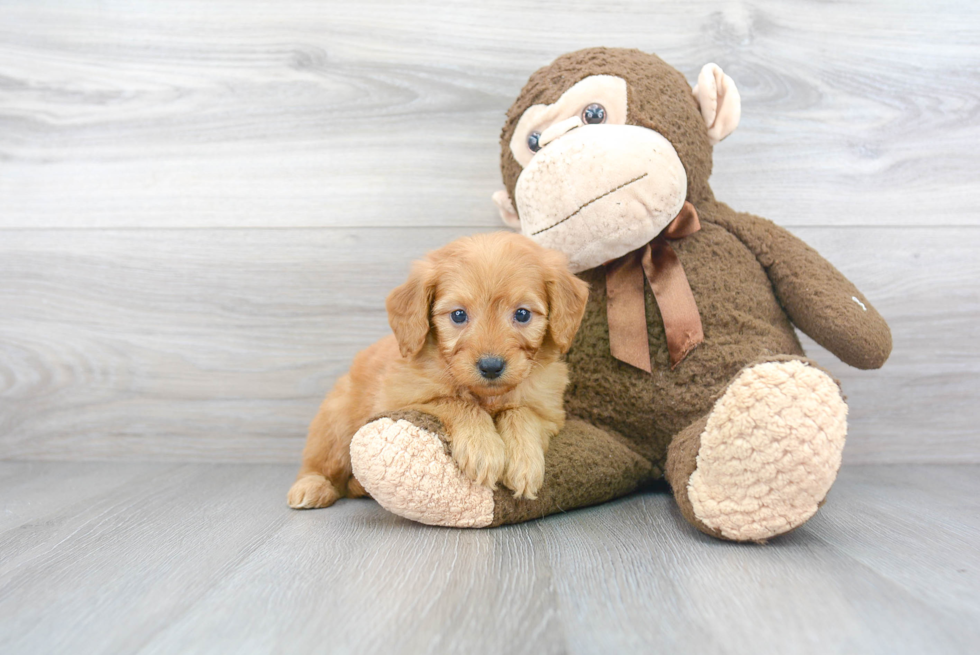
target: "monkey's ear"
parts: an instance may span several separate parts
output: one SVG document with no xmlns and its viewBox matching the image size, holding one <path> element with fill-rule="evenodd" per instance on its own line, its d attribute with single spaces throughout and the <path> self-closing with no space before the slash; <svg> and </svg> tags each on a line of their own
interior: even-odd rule
<svg viewBox="0 0 980 655">
<path fill-rule="evenodd" d="M 493 193 L 492 199 L 498 210 L 504 224 L 513 229 L 517 230 L 521 229 L 520 221 L 510 197 L 506 190 L 502 189 Z"/>
<path fill-rule="evenodd" d="M 435 293 L 436 279 L 435 267 L 429 261 L 419 261 L 414 263 L 408 280 L 389 294 L 386 300 L 386 306 L 390 325 L 398 343 L 402 356 L 408 358 L 418 353 L 424 345 L 430 328 L 430 310 Z"/>
<path fill-rule="evenodd" d="M 709 63 L 703 67 L 698 77 L 698 81 L 693 90 L 694 96 L 708 129 L 708 134 L 711 144 L 715 145 L 733 132 L 739 123 L 741 110 L 740 95 L 734 82 L 717 64 Z"/>
<path fill-rule="evenodd" d="M 549 261 L 553 274 L 546 284 L 549 305 L 548 322 L 551 336 L 561 352 L 566 353 L 571 346 L 585 312 L 589 295 L 589 285 L 571 273 L 567 267 L 567 259 L 555 251 Z"/>
</svg>

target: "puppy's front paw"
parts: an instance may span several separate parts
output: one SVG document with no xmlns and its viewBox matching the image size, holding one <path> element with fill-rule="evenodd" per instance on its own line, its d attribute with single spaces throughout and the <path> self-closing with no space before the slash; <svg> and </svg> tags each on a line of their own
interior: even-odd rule
<svg viewBox="0 0 980 655">
<path fill-rule="evenodd" d="M 451 449 L 453 458 L 465 476 L 478 483 L 493 489 L 503 473 L 506 459 L 504 444 L 497 432 L 493 429 L 487 430 L 481 429 L 452 435 Z"/>
<path fill-rule="evenodd" d="M 329 507 L 340 497 L 333 486 L 323 475 L 311 474 L 298 479 L 292 486 L 286 499 L 290 507 L 294 509 L 308 509 Z"/>
<path fill-rule="evenodd" d="M 538 444 L 521 444 L 520 447 L 508 448 L 506 468 L 503 475 L 502 481 L 504 485 L 513 491 L 516 498 L 536 499 L 536 495 L 544 480 L 545 462 L 544 450 Z"/>
</svg>

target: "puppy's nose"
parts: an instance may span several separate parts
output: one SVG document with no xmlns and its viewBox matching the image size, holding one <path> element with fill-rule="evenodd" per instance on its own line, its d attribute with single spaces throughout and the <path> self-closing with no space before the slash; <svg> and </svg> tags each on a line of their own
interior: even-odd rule
<svg viewBox="0 0 980 655">
<path fill-rule="evenodd" d="M 506 364 L 502 358 L 494 356 L 486 356 L 480 358 L 477 364 L 482 376 L 487 379 L 494 379 L 500 376 Z"/>
</svg>

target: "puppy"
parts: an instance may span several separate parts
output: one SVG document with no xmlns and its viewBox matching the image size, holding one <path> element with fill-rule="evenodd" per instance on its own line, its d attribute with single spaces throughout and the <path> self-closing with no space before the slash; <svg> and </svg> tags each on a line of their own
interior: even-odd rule
<svg viewBox="0 0 980 655">
<path fill-rule="evenodd" d="M 568 271 L 564 255 L 544 248 L 516 233 L 493 233 L 459 239 L 415 262 L 408 281 L 391 292 L 386 302 L 392 334 L 357 355 L 348 374 L 339 379 L 310 426 L 299 474 L 288 495 L 288 504 L 296 509 L 327 507 L 343 496 L 356 497 L 367 494 L 351 473 L 349 446 L 354 433 L 374 415 L 400 410 L 416 410 L 438 417 L 448 434 L 452 456 L 468 478 L 493 488 L 499 480 L 518 497 L 534 499 L 544 479 L 544 455 L 550 439 L 564 424 L 563 393 L 568 381 L 567 367 L 560 357 L 568 350 L 584 314 L 589 286 Z"/>
</svg>

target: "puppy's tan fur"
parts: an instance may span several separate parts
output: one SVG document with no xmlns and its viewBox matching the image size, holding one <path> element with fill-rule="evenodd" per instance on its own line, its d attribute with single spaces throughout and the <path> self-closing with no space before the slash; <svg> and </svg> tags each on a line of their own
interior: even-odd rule
<svg viewBox="0 0 980 655">
<path fill-rule="evenodd" d="M 459 239 L 416 262 L 406 283 L 392 291 L 386 302 L 393 334 L 356 355 L 351 368 L 327 396 L 310 428 L 299 474 L 287 497 L 291 508 L 327 507 L 343 496 L 356 497 L 366 493 L 351 473 L 349 445 L 353 434 L 374 415 L 402 409 L 418 410 L 440 418 L 449 436 L 451 452 L 463 473 L 474 481 L 494 488 L 499 480 L 519 497 L 534 498 L 544 479 L 544 456 L 550 438 L 564 424 L 563 393 L 568 381 L 567 367 L 560 357 L 569 348 L 583 316 L 589 287 L 568 271 L 564 256 L 515 233 L 494 233 Z M 476 367 L 479 359 L 490 355 L 504 359 L 505 367 L 499 378 L 487 381 Z M 454 324 L 449 314 L 462 308 L 469 319 L 462 325 Z M 515 320 L 516 309 L 531 310 L 531 319 L 524 325 Z"/>
</svg>

